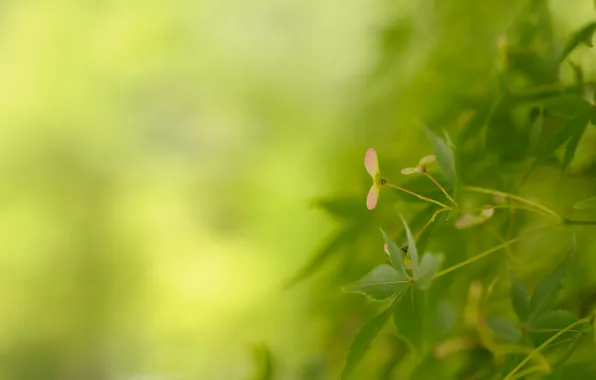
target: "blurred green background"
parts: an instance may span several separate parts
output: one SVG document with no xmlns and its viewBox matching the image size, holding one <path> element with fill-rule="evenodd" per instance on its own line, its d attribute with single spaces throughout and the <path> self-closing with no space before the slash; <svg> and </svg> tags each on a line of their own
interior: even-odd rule
<svg viewBox="0 0 596 380">
<path fill-rule="evenodd" d="M 183 0 L 25 1 L 0 1 L 0 174 L 0 379 L 123 379 L 127 378 L 248 379 L 255 370 L 250 347 L 264 341 L 273 353 L 278 379 L 314 379 L 318 366 L 328 365 L 319 379 L 334 377 L 354 330 L 345 333 L 345 342 L 326 339 L 334 318 L 317 295 L 337 300 L 348 296 L 313 282 L 284 290 L 282 285 L 298 271 L 337 223 L 310 206 L 313 198 L 331 193 L 362 196 L 362 208 L 370 184 L 363 167 L 364 150 L 372 146 L 404 168 L 430 152 L 428 142 L 421 140 L 413 118 L 439 118 L 466 94 L 486 94 L 497 66 L 497 41 L 530 1 L 364 1 Z M 549 2 L 556 42 L 595 17 L 591 0 L 554 0 Z M 574 164 L 575 171 L 592 163 L 596 136 L 590 129 Z M 584 67 L 586 80 L 595 80 L 594 52 L 582 47 L 572 57 Z M 573 199 L 596 192 L 594 182 L 570 184 Z M 383 260 L 381 250 L 362 253 Z M 564 67 L 560 76 L 572 79 L 572 70 Z M 326 349 L 329 355 L 324 365 L 320 355 Z M 540 186 L 540 171 L 533 181 Z"/>
</svg>

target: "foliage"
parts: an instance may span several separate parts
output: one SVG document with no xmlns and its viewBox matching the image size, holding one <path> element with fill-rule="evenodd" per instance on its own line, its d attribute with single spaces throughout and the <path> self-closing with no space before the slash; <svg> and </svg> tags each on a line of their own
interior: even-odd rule
<svg viewBox="0 0 596 380">
<path fill-rule="evenodd" d="M 593 341 L 583 339 L 590 330 L 593 319 L 592 310 L 568 309 L 560 298 L 567 274 L 584 247 L 576 242 L 577 226 L 596 227 L 596 219 L 570 217 L 571 209 L 557 210 L 536 200 L 531 191 L 523 191 L 537 171 L 555 168 L 558 175 L 550 177 L 547 186 L 554 188 L 566 177 L 595 112 L 589 89 L 595 84 L 584 82 L 582 67 L 573 62 L 576 84 L 561 82 L 560 71 L 576 48 L 584 43 L 590 46 L 596 23 L 587 24 L 568 37 L 567 42 L 554 43 L 547 2 L 533 0 L 511 29 L 499 39 L 496 57 L 495 84 L 482 97 L 472 92 L 465 101 L 441 115 L 426 115 L 415 129 L 417 135 L 426 136 L 433 151 L 422 152 L 418 166 L 402 169 L 403 181 L 394 177 L 384 153 L 370 149 L 366 152 L 365 167 L 374 180 L 364 212 L 365 196 L 347 196 L 318 203 L 321 207 L 340 221 L 339 232 L 348 230 L 351 245 L 373 235 L 380 224 L 389 263 L 382 263 L 381 249 L 366 251 L 378 264 L 366 274 L 345 256 L 334 257 L 352 272 L 337 276 L 343 280 L 361 273 L 343 289 L 348 293 L 362 294 L 371 302 L 385 302 L 383 310 L 363 325 L 354 336 L 340 374 L 342 380 L 354 373 L 392 314 L 395 334 L 407 347 L 389 374 L 397 378 L 492 378 L 512 379 L 533 376 L 555 378 L 577 371 L 595 377 L 596 371 L 590 362 L 565 364 L 579 344 L 593 355 L 596 351 Z M 524 242 L 558 232 L 565 242 L 567 253 L 561 258 L 562 252 L 554 247 L 551 252 L 534 251 Z M 321 253 L 298 276 L 303 280 L 322 268 Z M 592 209 L 596 204 L 593 197 L 576 203 L 574 209 Z M 343 250 L 325 249 L 324 256 L 328 258 Z M 488 353 L 483 365 L 475 358 L 481 353 Z M 383 241 L 377 236 L 378 247 Z"/>
</svg>

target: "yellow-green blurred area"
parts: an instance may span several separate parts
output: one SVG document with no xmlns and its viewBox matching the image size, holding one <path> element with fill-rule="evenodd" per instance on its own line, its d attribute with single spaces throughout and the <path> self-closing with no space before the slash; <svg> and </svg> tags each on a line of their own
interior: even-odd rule
<svg viewBox="0 0 596 380">
<path fill-rule="evenodd" d="M 372 146 L 409 166 L 428 152 L 429 144 L 419 139 L 413 118 L 448 108 L 453 95 L 476 88 L 481 95 L 496 64 L 496 38 L 505 32 L 526 1 L 418 1 L 130 0 L 3 0 L 0 9 L 0 379 L 248 379 L 255 370 L 250 347 L 264 341 L 275 355 L 279 379 L 308 379 L 301 369 L 327 345 L 320 336 L 321 325 L 333 324 L 312 311 L 311 294 L 318 291 L 304 284 L 284 291 L 282 286 L 305 262 L 335 222 L 309 206 L 312 198 L 328 194 L 362 194 L 362 208 L 370 184 L 363 167 L 364 150 Z M 557 41 L 595 16 L 592 1 L 560 0 L 550 2 Z M 594 52 L 582 47 L 573 56 L 584 67 L 586 80 L 594 79 Z M 341 341 L 333 351 L 340 363 L 349 341 Z M 592 160 L 590 145 L 583 145 L 577 159 Z M 324 375 L 333 378 L 338 368 L 334 363 Z M 585 187 L 576 191 L 588 196 L 592 189 Z M 347 297 L 338 289 L 331 297 Z M 567 67 L 561 76 L 573 76 Z M 381 250 L 364 254 L 384 255 Z"/>
</svg>

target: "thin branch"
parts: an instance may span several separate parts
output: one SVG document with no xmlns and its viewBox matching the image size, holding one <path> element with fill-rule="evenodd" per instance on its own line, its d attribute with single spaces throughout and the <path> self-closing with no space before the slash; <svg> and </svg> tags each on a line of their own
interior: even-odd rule
<svg viewBox="0 0 596 380">
<path fill-rule="evenodd" d="M 424 170 L 424 175 L 432 181 L 442 192 L 447 198 L 455 207 L 459 207 L 459 206 L 455 199 L 452 197 L 450 195 L 446 190 L 432 175 L 425 171 Z"/>
<path fill-rule="evenodd" d="M 522 197 L 517 195 L 496 190 L 488 189 L 480 187 L 470 186 L 464 186 L 463 189 L 468 191 L 487 194 L 494 195 L 502 196 L 508 198 L 524 203 L 535 208 L 543 211 L 547 215 L 551 216 L 559 221 L 564 222 L 564 218 L 562 217 L 554 211 L 538 203 L 534 202 Z"/>
<path fill-rule="evenodd" d="M 409 194 L 415 196 L 420 199 L 429 202 L 436 204 L 444 208 L 451 209 L 451 207 L 444 204 L 431 198 L 421 195 L 412 191 L 390 183 L 387 182 L 383 185 L 391 187 Z"/>
<path fill-rule="evenodd" d="M 503 380 L 512 380 L 517 372 L 533 358 L 533 356 L 537 355 L 551 343 L 565 333 L 571 330 L 575 327 L 581 324 L 590 322 L 592 318 L 591 314 L 590 316 L 579 320 L 569 325 L 563 329 L 559 331 L 536 348 L 510 372 L 507 374 Z"/>
<path fill-rule="evenodd" d="M 436 278 L 435 279 L 451 272 L 474 262 L 490 254 L 522 240 L 528 237 L 550 230 L 565 227 L 562 225 L 556 225 L 540 229 L 522 236 L 512 239 L 489 249 L 482 252 L 472 257 L 454 265 L 443 270 L 438 273 L 432 278 Z"/>
</svg>

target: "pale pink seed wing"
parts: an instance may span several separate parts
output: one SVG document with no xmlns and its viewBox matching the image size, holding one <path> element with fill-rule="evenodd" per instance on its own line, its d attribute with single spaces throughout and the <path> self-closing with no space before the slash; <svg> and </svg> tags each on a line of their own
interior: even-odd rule
<svg viewBox="0 0 596 380">
<path fill-rule="evenodd" d="M 372 178 L 374 179 L 376 175 L 379 171 L 378 158 L 376 152 L 373 148 L 369 148 L 366 153 L 365 156 L 365 167 L 367 171 Z"/>
<path fill-rule="evenodd" d="M 379 195 L 380 190 L 378 186 L 374 185 L 373 185 L 370 190 L 368 194 L 366 203 L 367 205 L 368 210 L 373 210 L 376 206 Z"/>
<path fill-rule="evenodd" d="M 388 248 L 388 244 L 385 243 L 383 248 L 384 248 L 385 253 L 388 255 L 390 255 L 389 249 Z"/>
</svg>

